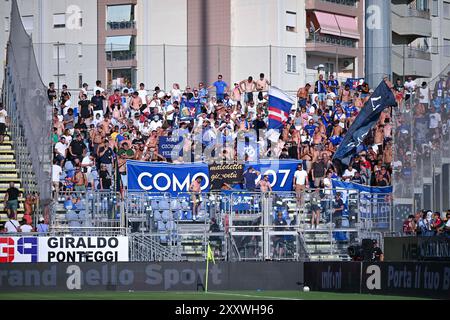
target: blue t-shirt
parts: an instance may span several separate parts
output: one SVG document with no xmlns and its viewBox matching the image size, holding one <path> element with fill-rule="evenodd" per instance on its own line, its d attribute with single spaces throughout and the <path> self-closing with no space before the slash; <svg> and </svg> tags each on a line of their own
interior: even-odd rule
<svg viewBox="0 0 450 320">
<path fill-rule="evenodd" d="M 123 135 L 119 134 L 116 136 L 116 138 L 119 144 L 124 140 L 125 140 L 125 137 Z"/>
<path fill-rule="evenodd" d="M 310 137 L 312 137 L 314 133 L 316 127 L 315 125 L 311 125 L 309 124 L 304 127 L 304 128 L 308 133 Z"/>
<path fill-rule="evenodd" d="M 352 113 L 356 111 L 358 111 L 358 110 L 355 106 L 347 105 L 349 106 L 345 106 L 344 108 L 346 116 L 347 117 L 351 117 Z"/>
<path fill-rule="evenodd" d="M 256 184 L 255 182 L 257 178 L 257 174 L 256 173 L 247 171 L 247 172 L 244 173 L 245 185 L 244 187 L 248 190 L 252 190 L 256 188 Z"/>
<path fill-rule="evenodd" d="M 326 82 L 325 80 L 319 81 L 321 80 L 317 80 L 316 83 L 316 87 L 317 93 L 325 93 L 327 92 L 326 87 Z"/>
<path fill-rule="evenodd" d="M 213 86 L 217 87 L 216 88 L 216 93 L 219 94 L 223 94 L 224 92 L 226 87 L 228 87 L 227 83 L 223 81 L 217 81 L 213 83 Z"/>
<path fill-rule="evenodd" d="M 337 80 L 335 79 L 333 80 L 329 80 L 328 79 L 327 84 L 329 87 L 333 87 L 334 85 L 333 91 L 336 95 L 338 94 L 338 90 L 339 84 Z"/>
</svg>

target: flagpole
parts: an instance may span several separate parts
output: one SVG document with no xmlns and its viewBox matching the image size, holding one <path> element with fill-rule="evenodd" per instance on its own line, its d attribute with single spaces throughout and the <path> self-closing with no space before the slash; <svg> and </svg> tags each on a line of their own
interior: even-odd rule
<svg viewBox="0 0 450 320">
<path fill-rule="evenodd" d="M 205 278 L 206 276 L 205 283 L 205 293 L 209 292 L 208 291 L 208 283 L 209 267 L 209 261 L 210 245 L 208 241 L 207 251 L 206 264 L 206 269 Z"/>
</svg>

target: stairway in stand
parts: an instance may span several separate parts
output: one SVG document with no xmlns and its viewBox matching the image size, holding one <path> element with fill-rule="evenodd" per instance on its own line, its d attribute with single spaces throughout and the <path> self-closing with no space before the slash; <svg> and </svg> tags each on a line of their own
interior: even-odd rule
<svg viewBox="0 0 450 320">
<path fill-rule="evenodd" d="M 16 167 L 16 161 L 14 148 L 11 139 L 9 135 L 7 135 L 4 140 L 2 144 L 0 144 L 0 224 L 4 226 L 4 223 L 8 221 L 7 210 L 6 212 L 4 201 L 6 191 L 9 187 L 9 182 L 14 182 L 16 187 L 21 191 L 19 198 L 19 207 L 17 213 L 18 213 L 17 220 L 21 221 L 24 213 L 24 206 L 25 196 L 23 193 L 24 191 L 18 170 Z"/>
</svg>

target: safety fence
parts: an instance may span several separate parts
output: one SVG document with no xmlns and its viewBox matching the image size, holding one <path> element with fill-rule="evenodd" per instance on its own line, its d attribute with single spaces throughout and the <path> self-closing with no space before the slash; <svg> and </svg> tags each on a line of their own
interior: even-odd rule
<svg viewBox="0 0 450 320">
<path fill-rule="evenodd" d="M 395 222 L 394 231 L 400 231 L 404 220 L 418 210 L 427 209 L 440 212 L 450 208 L 450 180 L 449 176 L 450 170 L 450 124 L 449 120 L 450 102 L 450 95 L 446 87 L 448 81 L 447 76 L 450 66 L 441 71 L 441 75 L 431 81 L 423 88 L 419 82 L 417 90 L 411 91 L 409 95 L 402 98 L 398 108 L 393 108 L 393 156 L 392 165 L 393 173 L 392 177 L 393 185 L 394 208 Z"/>
<path fill-rule="evenodd" d="M 176 195 L 165 193 L 127 192 L 122 200 L 119 194 L 112 192 L 89 191 L 83 192 L 60 193 L 52 215 L 50 232 L 55 235 L 76 236 L 115 236 L 126 235 L 130 237 L 130 258 L 134 261 L 171 261 L 188 260 L 193 261 L 206 259 L 207 243 L 211 243 L 217 260 L 234 261 L 259 260 L 348 259 L 347 250 L 349 244 L 360 241 L 362 234 L 366 238 L 392 232 L 392 198 L 390 194 L 372 194 L 354 190 L 332 189 L 309 189 L 299 195 L 294 192 L 276 192 L 266 193 L 241 191 L 211 192 L 198 194 L 180 193 Z M 335 196 L 339 192 L 342 202 Z M 338 207 L 340 203 L 344 204 L 342 210 Z"/>
<path fill-rule="evenodd" d="M 10 119 L 9 133 L 14 146 L 15 154 L 15 163 L 20 176 L 23 190 L 27 193 L 39 193 L 40 205 L 40 210 L 49 205 L 51 200 L 51 173 L 52 145 L 50 136 L 52 127 L 51 107 L 46 96 L 46 88 L 41 79 L 35 56 L 32 40 L 23 27 L 16 3 L 14 2 L 12 7 L 11 18 L 11 30 L 7 48 L 7 63 L 4 71 L 3 94 L 2 98 Z"/>
</svg>

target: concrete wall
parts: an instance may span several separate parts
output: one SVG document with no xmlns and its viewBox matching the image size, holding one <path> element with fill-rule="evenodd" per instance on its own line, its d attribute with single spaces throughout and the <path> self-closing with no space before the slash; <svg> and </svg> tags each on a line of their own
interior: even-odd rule
<svg viewBox="0 0 450 320">
<path fill-rule="evenodd" d="M 231 0 L 231 42 L 232 46 L 231 53 L 231 78 L 235 81 L 246 79 L 250 74 L 256 79 L 261 71 L 271 80 L 272 84 L 286 90 L 297 90 L 299 86 L 304 84 L 306 66 L 305 49 L 305 6 L 304 1 L 296 0 L 267 0 L 263 1 L 253 0 Z M 296 32 L 286 31 L 286 11 L 297 12 Z M 297 56 L 297 73 L 287 73 L 287 54 Z"/>
<path fill-rule="evenodd" d="M 183 89 L 187 83 L 187 29 L 187 0 L 166 0 L 164 1 L 138 1 L 136 8 L 137 33 L 137 59 L 138 63 L 137 78 L 137 82 L 144 82 L 148 88 L 152 89 L 157 85 L 166 90 L 170 90 L 173 83 L 179 83 Z M 164 51 L 165 49 L 165 69 L 164 66 Z"/>
<path fill-rule="evenodd" d="M 432 16 L 432 37 L 438 39 L 438 51 L 436 54 L 432 54 L 432 78 L 438 77 L 441 72 L 450 64 L 450 57 L 446 57 L 444 54 L 444 39 L 450 39 L 450 20 L 443 17 L 443 0 L 438 0 L 438 16 Z M 430 39 L 430 46 L 432 42 Z"/>
<path fill-rule="evenodd" d="M 189 45 L 188 52 L 188 83 L 192 86 L 196 86 L 200 81 L 204 81 L 209 85 L 217 80 L 217 75 L 222 73 L 224 81 L 230 85 L 230 28 L 231 0 L 188 0 L 187 17 L 187 40 Z"/>
<path fill-rule="evenodd" d="M 59 42 L 66 43 L 65 52 L 65 58 L 60 58 L 60 74 L 66 74 L 59 79 L 61 85 L 65 82 L 71 88 L 78 88 L 78 74 L 82 73 L 84 82 L 92 83 L 96 80 L 97 66 L 97 53 L 95 45 L 97 40 L 96 33 L 91 30 L 97 30 L 97 15 L 96 4 L 91 0 L 18 0 L 19 9 L 22 16 L 34 15 L 34 24 L 31 33 L 35 49 L 36 60 L 40 70 L 43 82 L 47 85 L 49 81 L 57 82 L 57 61 L 54 57 L 53 50 L 53 43 Z M 0 7 L 2 23 L 0 35 L 1 61 L 5 60 L 5 49 L 9 33 L 5 31 L 4 21 L 10 14 L 10 1 L 1 1 Z M 66 13 L 66 28 L 53 29 L 53 13 Z M 81 12 L 82 26 L 78 25 L 78 7 Z M 83 44 L 80 52 L 79 42 Z M 4 79 L 1 73 L 0 80 Z"/>
</svg>

